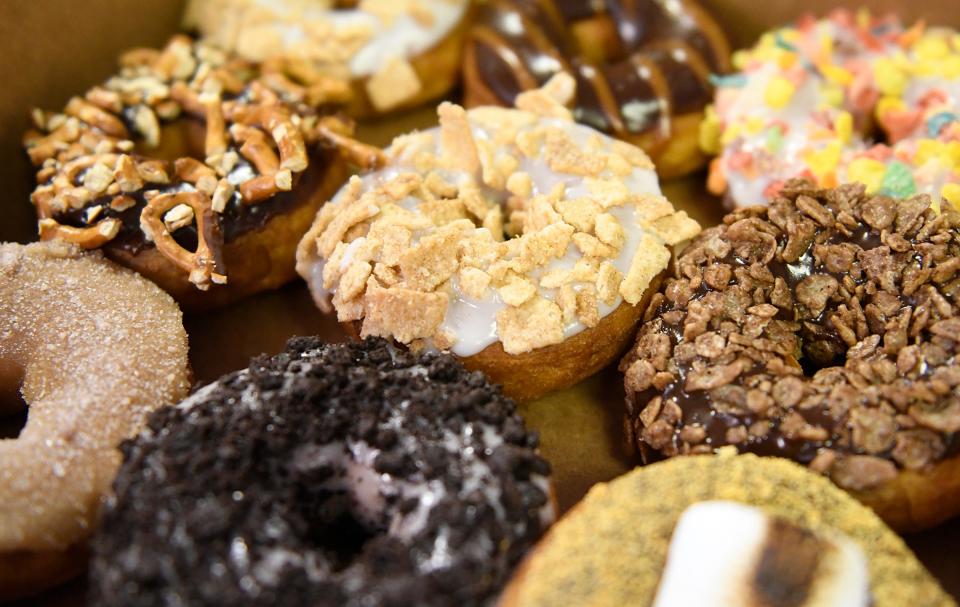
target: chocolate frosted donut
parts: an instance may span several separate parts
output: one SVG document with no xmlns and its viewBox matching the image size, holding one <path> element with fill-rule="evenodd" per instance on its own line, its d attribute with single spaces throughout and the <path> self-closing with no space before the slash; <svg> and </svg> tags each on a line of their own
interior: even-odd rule
<svg viewBox="0 0 960 607">
<path fill-rule="evenodd" d="M 481 604 L 499 589 L 526 548 L 536 540 L 555 515 L 548 494 L 549 465 L 536 454 L 537 435 L 527 432 L 512 403 L 478 373 L 467 373 L 450 355 L 413 355 L 378 340 L 326 346 L 314 338 L 296 338 L 280 356 L 256 358 L 250 366 L 200 390 L 178 406 L 158 410 L 141 436 L 123 445 L 124 463 L 115 483 L 115 496 L 105 509 L 102 531 L 94 542 L 91 581 L 92 604 L 131 605 L 340 605 Z"/>
<path fill-rule="evenodd" d="M 793 180 L 769 206 L 735 212 L 696 239 L 678 260 L 674 276 L 652 304 L 633 350 L 620 365 L 625 374 L 628 432 L 646 458 L 710 452 L 729 443 L 744 451 L 790 458 L 830 476 L 840 486 L 853 492 L 896 528 L 926 527 L 960 512 L 960 461 L 957 457 L 960 426 L 960 317 L 956 299 L 960 281 L 960 216 L 950 207 L 938 213 L 926 195 L 898 201 L 884 196 L 866 197 L 860 184 L 823 191 Z"/>
<path fill-rule="evenodd" d="M 653 158 L 662 177 L 690 172 L 705 161 L 697 147 L 698 129 L 702 113 L 713 94 L 710 74 L 729 70 L 729 47 L 725 36 L 711 16 L 695 1 L 668 2 L 663 0 L 610 0 L 594 2 L 564 0 L 497 0 L 482 4 L 467 46 L 464 81 L 467 106 L 494 104 L 512 106 L 518 93 L 539 87 L 557 72 L 564 71 L 576 77 L 578 94 L 573 112 L 576 120 L 640 146 Z"/>
</svg>

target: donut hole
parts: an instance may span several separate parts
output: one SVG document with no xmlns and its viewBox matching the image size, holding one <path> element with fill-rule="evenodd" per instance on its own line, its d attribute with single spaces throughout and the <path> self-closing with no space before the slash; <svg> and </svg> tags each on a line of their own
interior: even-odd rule
<svg viewBox="0 0 960 607">
<path fill-rule="evenodd" d="M 29 405 L 23 398 L 21 390 L 25 371 L 22 365 L 12 361 L 0 359 L 0 439 L 17 439 L 27 422 Z"/>
<path fill-rule="evenodd" d="M 307 537 L 324 552 L 333 571 L 338 572 L 344 570 L 357 559 L 369 541 L 385 532 L 363 520 L 355 500 L 350 494 L 341 492 L 323 491 L 319 495 L 299 500 L 303 506 L 303 518 L 310 526 Z"/>
</svg>

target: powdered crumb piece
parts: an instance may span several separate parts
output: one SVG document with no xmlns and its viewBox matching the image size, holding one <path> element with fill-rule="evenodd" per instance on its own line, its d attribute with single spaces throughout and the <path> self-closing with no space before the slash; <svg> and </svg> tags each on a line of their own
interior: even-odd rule
<svg viewBox="0 0 960 607">
<path fill-rule="evenodd" d="M 399 263 L 402 276 L 410 288 L 428 291 L 432 291 L 435 287 L 444 282 L 456 271 L 458 264 L 456 253 L 456 245 L 460 235 L 458 230 L 446 229 L 446 230 L 425 236 L 415 245 L 401 254 Z"/>
<path fill-rule="evenodd" d="M 497 313 L 497 327 L 506 354 L 518 354 L 546 346 L 561 343 L 563 339 L 563 327 L 561 310 L 556 304 L 538 296 L 528 301 L 520 307 L 509 307 Z"/>
<path fill-rule="evenodd" d="M 459 285 L 461 290 L 466 296 L 476 300 L 480 300 L 485 298 L 487 293 L 487 289 L 492 278 L 485 271 L 472 267 L 463 267 L 459 270 L 458 277 Z"/>
<path fill-rule="evenodd" d="M 569 136 L 560 131 L 550 130 L 546 135 L 544 155 L 549 167 L 554 171 L 583 176 L 597 176 L 605 169 L 605 161 L 602 156 L 590 154 L 577 145 Z"/>
<path fill-rule="evenodd" d="M 368 79 L 366 86 L 366 90 L 372 104 L 379 111 L 383 112 L 396 108 L 412 99 L 422 90 L 423 86 L 416 71 L 410 63 L 403 58 L 395 57 L 386 62 L 380 70 Z"/>
<path fill-rule="evenodd" d="M 534 284 L 528 280 L 517 276 L 511 276 L 504 285 L 498 288 L 498 293 L 503 301 L 510 306 L 519 306 L 530 300 L 536 294 L 537 290 Z"/>
<path fill-rule="evenodd" d="M 601 213 L 595 217 L 595 232 L 598 239 L 602 242 L 618 250 L 622 247 L 625 241 L 625 233 L 619 221 L 608 213 Z"/>
<path fill-rule="evenodd" d="M 620 287 L 620 293 L 626 302 L 636 305 L 642 297 L 644 292 L 650 283 L 667 265 L 670 259 L 670 252 L 664 245 L 656 241 L 655 237 L 648 235 L 644 235 L 628 270 L 627 274 Z"/>
<path fill-rule="evenodd" d="M 400 287 L 382 288 L 372 283 L 368 283 L 365 298 L 365 311 L 361 331 L 361 337 L 373 336 L 392 337 L 403 343 L 409 343 L 414 340 L 430 338 L 436 333 L 444 318 L 449 299 L 447 293 L 428 293 Z"/>
<path fill-rule="evenodd" d="M 589 233 L 593 232 L 595 219 L 601 209 L 599 204 L 593 200 L 586 198 L 579 198 L 575 199 L 568 199 L 562 200 L 557 203 L 556 208 L 563 218 L 565 222 L 573 226 L 580 232 Z"/>
</svg>

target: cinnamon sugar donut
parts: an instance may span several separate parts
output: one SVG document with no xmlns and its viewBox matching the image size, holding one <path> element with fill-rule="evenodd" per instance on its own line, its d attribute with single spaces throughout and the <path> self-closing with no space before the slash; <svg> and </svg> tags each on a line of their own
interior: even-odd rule
<svg viewBox="0 0 960 607">
<path fill-rule="evenodd" d="M 470 8 L 470 0 L 367 0 L 348 2 L 329 0 L 306 2 L 302 0 L 190 0 L 184 20 L 185 27 L 198 32 L 208 42 L 253 61 L 282 62 L 306 82 L 326 82 L 333 78 L 350 84 L 339 93 L 352 116 L 363 117 L 414 107 L 442 96 L 456 83 L 460 66 L 461 50 Z"/>
<path fill-rule="evenodd" d="M 510 106 L 520 92 L 536 88 L 562 70 L 576 78 L 578 93 L 573 108 L 575 120 L 644 148 L 656 164 L 660 176 L 666 178 L 687 173 L 703 165 L 706 159 L 698 146 L 698 131 L 705 107 L 713 95 L 712 74 L 729 70 L 729 44 L 719 25 L 698 2 L 687 0 L 495 0 L 481 4 L 466 47 L 464 79 L 466 106 L 493 104 Z"/>
<path fill-rule="evenodd" d="M 321 212 L 299 247 L 297 270 L 308 282 L 320 308 L 335 309 L 340 322 L 355 323 L 360 336 L 379 335 L 411 346 L 453 351 L 468 367 L 482 370 L 514 398 L 528 398 L 572 384 L 604 367 L 622 350 L 671 255 L 671 247 L 699 233 L 699 225 L 662 197 L 652 162 L 637 148 L 575 123 L 561 102 L 573 96 L 573 79 L 562 73 L 541 89 L 520 95 L 517 110 L 486 106 L 468 111 L 448 103 L 439 107 L 440 127 L 399 137 L 386 152 L 387 168 L 351 180 Z"/>
<path fill-rule="evenodd" d="M 346 178 L 344 154 L 364 149 L 348 138 L 352 124 L 328 112 L 330 99 L 324 89 L 298 85 L 289 74 L 247 63 L 178 35 L 162 50 L 136 49 L 122 56 L 120 73 L 81 96 L 71 99 L 62 113 L 33 112 L 36 129 L 25 136 L 25 148 L 36 169 L 38 186 L 31 197 L 37 212 L 41 239 L 63 239 L 88 249 L 103 248 L 107 255 L 149 277 L 190 308 L 213 307 L 261 290 L 274 288 L 293 278 L 294 247 L 320 205 Z"/>
<path fill-rule="evenodd" d="M 822 478 L 785 459 L 730 454 L 725 450 L 721 455 L 680 458 L 641 467 L 610 482 L 595 485 L 585 497 L 546 533 L 520 566 L 501 597 L 499 607 L 559 607 L 568 605 L 657 607 L 744 606 L 798 607 L 866 605 L 851 599 L 824 601 L 824 577 L 848 573 L 848 581 L 860 585 L 859 564 L 843 566 L 829 544 L 852 544 L 865 557 L 869 580 L 869 605 L 876 607 L 901 607 L 905 605 L 956 607 L 954 602 L 908 548 L 874 513 Z M 675 548 L 689 513 L 719 499 L 734 507 L 752 506 L 771 519 L 760 548 L 743 566 L 708 590 L 734 589 L 721 600 L 667 601 L 668 577 L 680 577 L 676 584 L 687 590 L 703 585 L 708 574 L 702 561 L 721 560 L 727 568 L 742 554 L 754 531 L 741 525 L 731 533 L 731 520 L 713 520 L 688 541 L 696 542 L 692 560 L 676 560 L 682 556 Z"/>
<path fill-rule="evenodd" d="M 101 498 L 107 493 L 120 460 L 119 442 L 138 431 L 148 412 L 157 407 L 181 399 L 189 388 L 187 341 L 178 307 L 170 297 L 149 281 L 104 259 L 100 253 L 84 253 L 71 244 L 54 242 L 26 245 L 0 244 L 0 394 L 19 390 L 28 407 L 27 420 L 18 437 L 0 439 L 0 599 L 27 594 L 55 584 L 79 572 L 85 562 L 84 542 L 95 527 Z"/>
<path fill-rule="evenodd" d="M 960 214 L 948 207 L 939 215 L 926 195 L 903 200 L 865 195 L 861 183 L 824 191 L 802 181 L 790 181 L 770 206 L 741 210 L 725 217 L 722 225 L 703 232 L 678 259 L 676 271 L 650 309 L 633 351 L 622 361 L 628 405 L 627 430 L 647 459 L 710 452 L 726 444 L 755 453 L 791 458 L 825 474 L 867 504 L 896 529 L 927 528 L 960 512 L 960 306 L 957 301 L 960 284 Z"/>
</svg>

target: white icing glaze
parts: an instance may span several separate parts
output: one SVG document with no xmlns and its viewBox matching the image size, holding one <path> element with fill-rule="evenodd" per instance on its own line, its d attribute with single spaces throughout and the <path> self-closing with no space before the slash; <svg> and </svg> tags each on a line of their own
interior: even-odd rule
<svg viewBox="0 0 960 607">
<path fill-rule="evenodd" d="M 323 3 L 305 6 L 303 2 L 291 2 L 287 0 L 255 0 L 259 9 L 272 12 L 276 19 L 274 26 L 287 48 L 308 40 L 313 22 L 330 23 L 335 30 L 360 28 L 370 32 L 370 39 L 349 59 L 348 66 L 353 77 L 364 77 L 372 75 L 394 58 L 410 59 L 431 49 L 452 31 L 464 16 L 469 2 L 462 0 L 418 0 L 417 9 L 430 15 L 429 22 L 419 21 L 408 13 L 399 14 L 390 23 L 373 13 L 358 9 L 333 9 L 325 7 Z"/>
<path fill-rule="evenodd" d="M 498 340 L 497 315 L 506 305 L 494 289 L 488 288 L 485 298 L 478 300 L 463 293 L 455 274 L 450 281 L 450 301 L 441 328 L 456 337 L 450 351 L 459 356 L 467 357 L 478 353 Z M 361 176 L 362 192 L 367 192 L 405 172 L 415 172 L 415 157 L 425 151 L 439 153 L 439 129 L 435 128 L 399 138 L 385 153 L 390 160 L 388 168 Z M 594 198 L 582 176 L 554 171 L 547 164 L 542 149 L 538 157 L 525 157 L 512 144 L 498 150 L 520 160 L 519 171 L 527 173 L 532 180 L 532 196 L 549 194 L 559 183 L 565 186 L 565 199 Z M 641 227 L 642 210 L 636 202 L 628 201 L 605 209 L 619 222 L 625 233 L 625 243 L 611 262 L 622 275 L 626 275 L 644 238 L 654 238 L 658 244 L 665 244 L 660 236 Z M 633 167 L 628 175 L 618 178 L 606 168 L 597 178 L 602 179 L 615 179 L 623 183 L 631 195 L 662 196 L 656 173 L 651 169 Z M 587 127 L 559 119 L 539 118 L 531 126 L 562 130 L 578 144 L 585 145 L 588 139 L 600 139 L 602 150 L 609 151 L 614 140 Z M 304 275 L 319 306 L 328 310 L 330 298 L 337 289 L 325 289 L 321 283 L 323 259 L 318 257 Z M 546 272 L 558 269 L 571 270 L 583 256 L 571 241 L 562 257 L 553 259 L 544 267 L 533 270 L 529 276 L 536 280 Z M 472 135 L 477 140 L 491 140 L 495 138 L 491 122 L 471 119 Z M 576 317 L 563 326 L 564 337 L 569 338 L 587 327 Z M 441 173 L 449 182 L 460 183 L 471 180 L 471 176 L 461 171 L 446 170 Z M 606 317 L 624 301 L 618 293 L 612 304 L 599 302 L 600 318 Z M 396 204 L 418 214 L 418 199 L 408 196 Z M 358 239 L 351 242 L 340 264 L 341 270 L 345 269 L 353 252 L 359 246 Z M 484 195 L 501 203 L 506 193 L 485 188 Z M 557 290 L 538 287 L 538 294 L 550 300 L 555 299 Z M 336 205 L 343 199 L 349 185 L 336 194 L 329 204 Z M 424 233 L 415 231 L 412 245 L 416 243 Z M 583 288 L 584 283 L 573 283 L 575 291 Z M 468 112 L 468 116 L 485 108 Z"/>
</svg>

